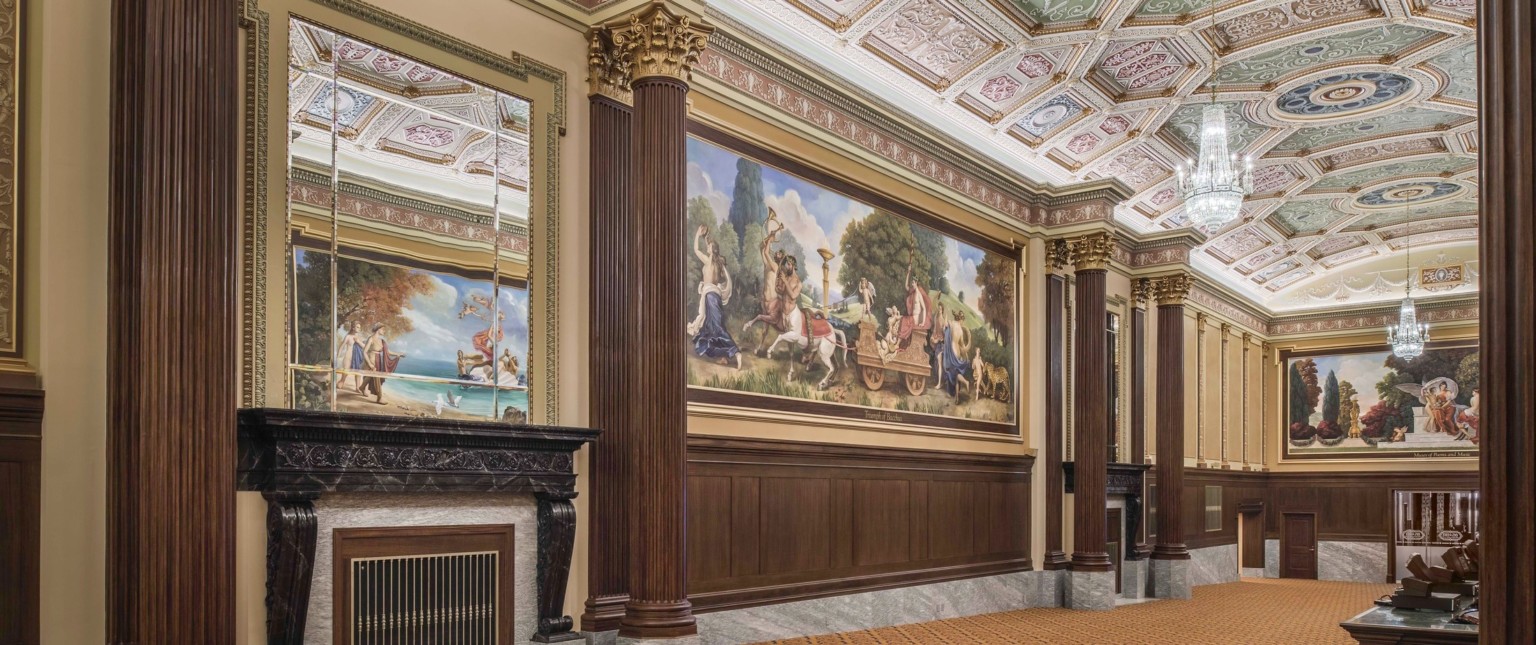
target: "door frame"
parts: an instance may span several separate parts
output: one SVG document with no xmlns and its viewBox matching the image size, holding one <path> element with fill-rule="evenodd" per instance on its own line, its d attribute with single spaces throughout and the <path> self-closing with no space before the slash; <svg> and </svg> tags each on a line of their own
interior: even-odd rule
<svg viewBox="0 0 1536 645">
<path fill-rule="evenodd" d="M 1287 579 L 1286 573 L 1289 569 L 1287 565 L 1289 560 L 1287 544 L 1287 517 L 1304 515 L 1312 517 L 1312 548 L 1313 558 L 1312 577 L 1303 579 L 1317 579 L 1318 572 L 1316 550 L 1318 545 L 1317 534 L 1317 511 L 1285 511 L 1280 514 L 1280 549 L 1279 578 Z"/>
</svg>

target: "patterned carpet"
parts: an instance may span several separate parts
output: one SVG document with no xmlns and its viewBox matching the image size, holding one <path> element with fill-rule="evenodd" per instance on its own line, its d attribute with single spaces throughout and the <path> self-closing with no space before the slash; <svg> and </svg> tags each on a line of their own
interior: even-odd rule
<svg viewBox="0 0 1536 645">
<path fill-rule="evenodd" d="M 949 644 L 1006 645 L 1034 643 L 1109 645 L 1113 644 L 1252 645 L 1351 644 L 1355 643 L 1337 623 L 1370 608 L 1374 599 L 1393 590 L 1394 585 L 1300 580 L 1246 579 L 1240 582 L 1196 587 L 1191 601 L 1159 601 L 1123 606 L 1111 612 L 1085 612 L 1057 608 L 1032 609 L 855 632 L 773 641 L 777 645 L 888 645 Z"/>
</svg>

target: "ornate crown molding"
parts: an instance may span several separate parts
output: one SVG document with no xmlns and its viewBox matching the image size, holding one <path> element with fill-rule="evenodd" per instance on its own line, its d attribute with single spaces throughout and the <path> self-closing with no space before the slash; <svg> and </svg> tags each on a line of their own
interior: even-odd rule
<svg viewBox="0 0 1536 645">
<path fill-rule="evenodd" d="M 1182 272 L 1146 279 L 1150 284 L 1153 296 L 1160 306 L 1183 306 L 1194 284 L 1190 274 Z"/>
<path fill-rule="evenodd" d="M 715 31 L 713 26 L 694 23 L 690 17 L 673 12 L 665 3 L 658 1 L 631 15 L 625 23 L 611 26 L 613 43 L 622 57 L 626 58 L 634 79 L 665 77 L 687 82 L 691 80 L 691 73 L 707 43 L 708 36 Z"/>
<path fill-rule="evenodd" d="M 589 96 L 605 96 L 625 104 L 632 104 L 631 69 L 630 61 L 615 45 L 612 32 L 608 27 L 598 26 L 588 30 L 588 74 Z"/>
<path fill-rule="evenodd" d="M 1068 241 L 1068 245 L 1071 255 L 1071 261 L 1077 271 L 1096 270 L 1104 270 L 1108 268 L 1109 262 L 1115 251 L 1116 245 L 1114 237 L 1109 232 L 1097 232 L 1074 238 Z"/>
</svg>

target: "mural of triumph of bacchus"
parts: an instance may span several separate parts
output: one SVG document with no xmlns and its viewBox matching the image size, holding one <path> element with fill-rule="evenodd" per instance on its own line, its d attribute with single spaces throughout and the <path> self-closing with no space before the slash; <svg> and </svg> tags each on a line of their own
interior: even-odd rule
<svg viewBox="0 0 1536 645">
<path fill-rule="evenodd" d="M 858 408 L 1007 425 L 1014 423 L 1016 261 L 699 139 L 690 139 L 686 237 L 687 357 L 689 383 L 695 392 L 757 395 L 750 399 L 732 398 L 744 407 L 783 409 L 785 398 L 815 403 L 807 409 L 850 416 Z"/>
</svg>

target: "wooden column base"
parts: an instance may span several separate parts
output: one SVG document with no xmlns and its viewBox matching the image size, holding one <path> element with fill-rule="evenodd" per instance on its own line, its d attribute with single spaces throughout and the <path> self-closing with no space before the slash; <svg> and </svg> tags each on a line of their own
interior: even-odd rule
<svg viewBox="0 0 1536 645">
<path fill-rule="evenodd" d="M 619 637 L 639 639 L 664 639 L 691 636 L 697 634 L 696 620 L 692 613 L 692 604 L 687 600 L 669 602 L 642 602 L 628 601 L 625 606 L 626 612 L 619 629 Z"/>
</svg>

